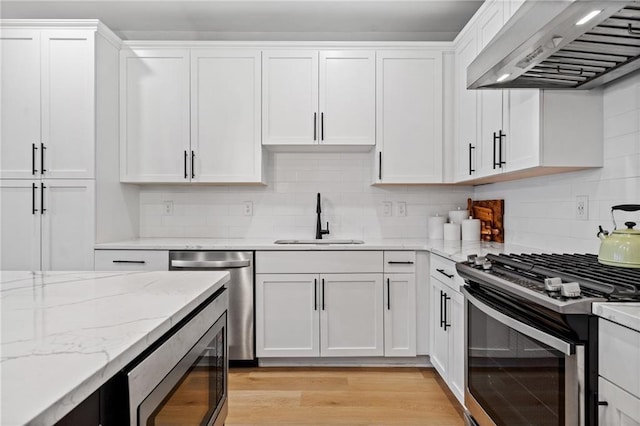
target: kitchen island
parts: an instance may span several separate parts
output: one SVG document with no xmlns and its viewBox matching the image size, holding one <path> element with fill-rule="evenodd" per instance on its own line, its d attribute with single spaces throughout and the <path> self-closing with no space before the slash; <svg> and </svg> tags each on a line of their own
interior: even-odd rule
<svg viewBox="0 0 640 426">
<path fill-rule="evenodd" d="M 0 316 L 2 324 L 0 374 L 2 390 L 0 424 L 5 425 L 20 425 L 24 424 L 51 425 L 62 418 L 213 294 L 229 280 L 229 274 L 224 272 L 25 272 L 1 271 L 0 276 Z"/>
</svg>

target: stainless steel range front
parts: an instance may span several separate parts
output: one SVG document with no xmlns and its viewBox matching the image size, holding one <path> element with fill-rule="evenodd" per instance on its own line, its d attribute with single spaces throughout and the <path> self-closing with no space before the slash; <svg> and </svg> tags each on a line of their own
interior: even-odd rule
<svg viewBox="0 0 640 426">
<path fill-rule="evenodd" d="M 457 271 L 465 280 L 466 341 L 466 420 L 468 425 L 596 425 L 598 421 L 598 400 L 597 317 L 591 314 L 591 304 L 596 301 L 615 301 L 640 300 L 640 271 L 613 267 L 599 264 L 595 255 L 538 255 L 534 254 L 504 255 L 470 256 L 468 261 L 456 264 Z"/>
</svg>

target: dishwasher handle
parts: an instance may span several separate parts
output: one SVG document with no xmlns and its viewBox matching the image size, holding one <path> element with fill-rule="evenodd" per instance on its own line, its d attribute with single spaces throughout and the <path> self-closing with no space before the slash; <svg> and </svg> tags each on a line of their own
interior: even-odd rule
<svg viewBox="0 0 640 426">
<path fill-rule="evenodd" d="M 228 269 L 250 267 L 250 260 L 235 260 L 213 261 L 209 261 L 197 260 L 193 261 L 189 260 L 178 260 L 172 259 L 170 267 L 191 268 L 211 268 Z"/>
</svg>

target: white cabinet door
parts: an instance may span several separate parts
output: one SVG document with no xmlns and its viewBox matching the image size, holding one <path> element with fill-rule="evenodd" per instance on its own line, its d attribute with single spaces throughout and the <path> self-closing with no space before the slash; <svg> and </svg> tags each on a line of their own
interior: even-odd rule
<svg viewBox="0 0 640 426">
<path fill-rule="evenodd" d="M 319 340 L 319 311 L 320 307 L 318 274 L 256 274 L 256 352 L 258 357 L 320 357 Z"/>
<path fill-rule="evenodd" d="M 415 274 L 385 274 L 384 279 L 385 290 L 384 297 L 384 338 L 385 348 L 384 355 L 388 357 L 393 356 L 402 356 L 411 357 L 416 356 L 416 288 Z"/>
<path fill-rule="evenodd" d="M 262 78 L 263 100 L 262 111 L 262 145 L 298 145 L 315 144 L 319 138 L 318 89 L 318 51 L 263 51 Z"/>
<path fill-rule="evenodd" d="M 464 406 L 464 392 L 465 388 L 464 383 L 465 376 L 464 371 L 465 336 L 464 311 L 464 296 L 460 293 L 453 291 L 448 291 L 447 296 L 449 297 L 446 311 L 449 337 L 449 361 L 448 368 L 449 372 L 448 383 L 449 387 L 460 403 Z"/>
<path fill-rule="evenodd" d="M 95 177 L 94 153 L 95 149 L 95 72 L 94 30 L 52 30 L 42 32 L 41 40 L 42 44 L 42 142 L 46 150 L 40 152 L 45 170 L 42 176 L 46 178 L 59 178 L 63 179 L 78 178 L 86 179 Z"/>
<path fill-rule="evenodd" d="M 442 378 L 446 381 L 449 373 L 449 335 L 444 328 L 445 301 L 444 297 L 448 289 L 445 285 L 441 283 L 435 278 L 431 277 L 431 288 L 430 301 L 431 309 L 430 356 L 430 361 Z"/>
<path fill-rule="evenodd" d="M 375 183 L 442 183 L 442 151 L 443 147 L 442 132 L 442 92 L 442 53 L 429 51 L 382 51 L 377 54 L 376 124 L 377 132 L 376 170 Z"/>
<path fill-rule="evenodd" d="M 383 325 L 383 287 L 381 274 L 323 274 L 321 278 L 321 326 L 320 330 L 321 344 L 320 352 L 323 356 L 382 356 L 384 352 L 383 338 L 384 334 Z"/>
<path fill-rule="evenodd" d="M 261 51 L 250 50 L 242 51 L 205 49 L 191 52 L 191 149 L 195 155 L 192 181 L 203 182 L 262 182 L 261 127 L 260 104 L 261 94 Z"/>
<path fill-rule="evenodd" d="M 506 160 L 504 167 L 506 172 L 524 169 L 537 166 L 541 164 L 540 150 L 542 139 L 540 122 L 542 115 L 541 95 L 539 89 L 512 89 L 504 92 L 508 98 L 509 114 L 505 115 L 508 119 L 504 126 L 506 135 L 503 146 L 503 155 Z"/>
<path fill-rule="evenodd" d="M 43 209 L 42 220 L 42 270 L 94 270 L 94 258 L 93 247 L 95 240 L 95 180 L 42 180 L 43 193 L 41 209 Z"/>
<path fill-rule="evenodd" d="M 121 157 L 120 165 L 121 181 L 130 182 L 184 182 L 190 180 L 191 172 L 189 93 L 189 49 L 149 49 L 147 50 L 122 50 L 121 55 L 120 95 Z"/>
<path fill-rule="evenodd" d="M 33 271 L 41 269 L 40 260 L 40 238 L 41 234 L 40 201 L 40 184 L 32 180 L 0 180 L 0 207 L 1 211 L 0 220 L 0 270 L 27 270 Z"/>
<path fill-rule="evenodd" d="M 347 145 L 375 145 L 375 51 L 320 51 L 320 58 L 319 84 L 320 144 Z"/>
<path fill-rule="evenodd" d="M 0 98 L 0 147 L 0 178 L 33 178 L 40 175 L 39 155 L 41 139 L 40 124 L 40 30 L 0 29 L 0 90 L 2 94 Z"/>
<path fill-rule="evenodd" d="M 640 426 L 640 400 L 602 377 L 598 379 L 598 400 L 608 404 L 599 406 L 599 425 L 605 425 Z"/>
<path fill-rule="evenodd" d="M 456 161 L 455 168 L 457 181 L 470 179 L 476 176 L 477 159 L 478 117 L 478 90 L 467 90 L 467 67 L 475 58 L 478 52 L 476 33 L 472 31 L 461 40 L 457 48 L 455 57 L 456 67 L 455 85 L 456 93 Z"/>
</svg>

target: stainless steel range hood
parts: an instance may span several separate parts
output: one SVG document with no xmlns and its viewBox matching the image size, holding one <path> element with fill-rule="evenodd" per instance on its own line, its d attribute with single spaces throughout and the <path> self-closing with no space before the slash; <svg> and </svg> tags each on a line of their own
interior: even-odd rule
<svg viewBox="0 0 640 426">
<path fill-rule="evenodd" d="M 619 78 L 640 68 L 640 1 L 592 1 L 588 0 L 556 1 L 527 0 L 467 69 L 467 85 L 469 89 L 493 88 L 591 89 Z M 585 24 L 577 25 L 578 21 L 594 11 L 601 11 Z"/>
</svg>

